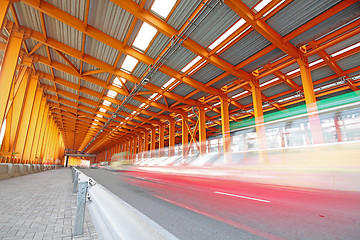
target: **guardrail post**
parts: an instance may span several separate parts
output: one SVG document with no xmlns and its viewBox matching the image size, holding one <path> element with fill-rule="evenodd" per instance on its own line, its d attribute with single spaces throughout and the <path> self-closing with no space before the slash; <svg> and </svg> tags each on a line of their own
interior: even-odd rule
<svg viewBox="0 0 360 240">
<path fill-rule="evenodd" d="M 86 198 L 87 194 L 88 182 L 79 182 L 79 190 L 77 196 L 77 205 L 75 219 L 74 236 L 82 235 L 83 233 L 83 226 L 84 222 L 85 208 Z"/>
<path fill-rule="evenodd" d="M 72 171 L 72 179 L 73 177 L 72 182 L 76 181 L 75 180 L 75 175 L 76 171 L 75 168 L 72 167 L 71 169 Z"/>
<path fill-rule="evenodd" d="M 74 182 L 73 193 L 76 193 L 78 190 L 78 183 L 79 173 L 77 170 L 75 173 Z"/>
</svg>

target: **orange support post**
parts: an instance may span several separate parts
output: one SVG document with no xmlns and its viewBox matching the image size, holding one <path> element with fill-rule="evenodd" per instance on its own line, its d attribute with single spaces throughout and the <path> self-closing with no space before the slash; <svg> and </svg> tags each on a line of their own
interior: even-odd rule
<svg viewBox="0 0 360 240">
<path fill-rule="evenodd" d="M 16 92 L 16 94 L 14 90 L 13 93 L 15 95 L 12 102 L 10 109 L 7 116 L 7 120 L 10 124 L 10 128 L 6 129 L 9 131 L 9 147 L 8 151 L 12 152 L 15 149 L 13 149 L 15 141 L 19 128 L 21 116 L 24 106 L 24 102 L 27 89 L 31 72 L 31 69 L 27 69 L 21 79 L 18 79 L 19 83 L 19 86 Z"/>
<path fill-rule="evenodd" d="M 188 132 L 187 125 L 188 117 L 187 113 L 183 113 L 185 114 L 181 114 L 182 118 L 182 155 L 183 159 L 187 157 L 188 147 Z"/>
<path fill-rule="evenodd" d="M 151 129 L 151 156 L 152 158 L 155 157 L 155 150 L 156 132 L 155 127 L 152 126 L 150 129 Z"/>
<path fill-rule="evenodd" d="M 164 153 L 164 133 L 165 129 L 163 124 L 160 124 L 159 127 L 159 157 L 163 157 Z"/>
<path fill-rule="evenodd" d="M 229 116 L 229 104 L 227 96 L 220 96 L 221 108 L 222 131 L 223 145 L 224 158 L 225 164 L 231 164 L 231 154 L 230 156 L 231 148 L 231 139 L 230 135 Z"/>
<path fill-rule="evenodd" d="M 149 149 L 149 133 L 147 129 L 145 129 L 144 134 L 144 138 L 145 146 L 144 151 L 146 151 L 146 153 Z"/>
<path fill-rule="evenodd" d="M 313 144 L 319 144 L 324 142 L 323 137 L 320 119 L 318 113 L 316 100 L 313 85 L 311 74 L 308 62 L 308 59 L 304 57 L 305 58 L 301 58 L 297 59 L 298 64 L 299 64 L 304 93 L 306 105 L 307 107 L 308 117 L 310 125 L 311 135 L 312 133 Z"/>
<path fill-rule="evenodd" d="M 199 139 L 200 155 L 202 155 L 206 153 L 206 134 L 205 115 L 205 111 L 203 106 L 198 106 L 199 112 Z"/>
<path fill-rule="evenodd" d="M 10 5 L 10 1 L 8 0 L 0 0 L 0 28 L 1 30 L 3 26 L 6 19 L 6 16 Z"/>
<path fill-rule="evenodd" d="M 20 154 L 20 158 L 22 158 L 26 140 L 27 133 L 28 131 L 31 114 L 33 108 L 35 97 L 35 95 L 38 83 L 38 79 L 37 76 L 33 75 L 30 80 L 25 98 L 24 106 L 23 111 L 21 117 L 19 128 L 15 141 L 14 146 L 15 152 L 17 152 Z"/>
<path fill-rule="evenodd" d="M 262 104 L 262 100 L 261 93 L 260 84 L 258 79 L 253 79 L 253 81 L 249 83 L 251 87 L 253 104 L 255 120 L 255 124 L 257 136 L 258 144 L 258 149 L 265 149 L 266 147 L 266 140 L 265 131 L 264 120 Z"/>
<path fill-rule="evenodd" d="M 175 155 L 175 121 L 173 120 L 169 120 L 169 157 L 171 157 Z"/>
<path fill-rule="evenodd" d="M 0 126 L 2 126 L 5 114 L 13 80 L 15 71 L 17 64 L 23 38 L 23 33 L 15 32 L 11 32 L 10 36 L 8 40 L 1 65 L 0 76 L 0 87 L 1 91 L 0 98 Z"/>
</svg>

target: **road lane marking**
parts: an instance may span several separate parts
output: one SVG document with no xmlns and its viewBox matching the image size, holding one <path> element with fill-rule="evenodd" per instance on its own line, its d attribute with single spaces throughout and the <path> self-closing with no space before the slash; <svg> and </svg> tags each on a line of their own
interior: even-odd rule
<svg viewBox="0 0 360 240">
<path fill-rule="evenodd" d="M 238 228 L 246 231 L 258 236 L 262 237 L 266 239 L 275 240 L 287 240 L 283 238 L 261 230 L 241 223 L 233 220 L 224 218 L 219 215 L 215 213 L 208 213 L 200 209 L 196 209 L 179 202 L 172 200 L 153 194 L 153 196 L 170 203 L 188 210 L 205 216 L 216 220 L 230 225 L 236 228 Z"/>
<path fill-rule="evenodd" d="M 264 202 L 270 203 L 272 201 L 261 199 L 255 198 L 239 195 L 233 194 L 222 192 L 215 191 L 214 193 L 219 194 L 231 196 L 241 198 L 252 200 Z"/>
</svg>

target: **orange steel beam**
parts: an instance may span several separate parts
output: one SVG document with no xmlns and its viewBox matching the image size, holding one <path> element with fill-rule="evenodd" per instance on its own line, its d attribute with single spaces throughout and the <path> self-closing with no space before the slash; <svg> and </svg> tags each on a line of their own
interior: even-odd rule
<svg viewBox="0 0 360 240">
<path fill-rule="evenodd" d="M 226 4 L 235 12 L 254 28 L 258 32 L 262 35 L 277 47 L 290 56 L 295 59 L 300 57 L 300 53 L 298 49 L 291 44 L 290 42 L 284 41 L 283 37 L 268 25 L 264 20 L 260 18 L 256 18 L 256 16 L 250 8 L 244 3 L 240 0 L 225 0 L 225 4 Z"/>
<path fill-rule="evenodd" d="M 3 59 L 1 63 L 1 67 L 2 71 L 0 71 L 0 87 L 1 91 L 0 98 L 0 126 L 2 126 L 5 115 L 7 104 L 9 97 L 17 64 L 23 38 L 23 34 L 19 32 L 11 32 L 8 42 L 6 46 Z"/>
<path fill-rule="evenodd" d="M 117 5 L 130 13 L 141 20 L 151 25 L 155 28 L 160 32 L 170 38 L 174 36 L 178 35 L 179 32 L 174 28 L 158 17 L 149 11 L 145 9 L 140 9 L 138 4 L 132 1 L 128 0 L 110 0 Z M 209 56 L 209 52 L 203 47 L 194 41 L 188 38 L 183 42 L 183 46 L 198 55 L 205 59 L 212 64 L 235 76 L 242 78 L 248 81 L 251 79 L 251 75 L 243 70 L 235 70 L 233 65 L 227 62 L 219 57 L 215 55 Z M 218 91 L 217 94 L 212 95 L 219 95 L 222 93 Z M 199 89 L 199 87 L 194 87 Z"/>
<path fill-rule="evenodd" d="M 82 21 L 48 3 L 44 1 L 40 1 L 36 3 L 30 0 L 22 0 L 22 2 L 64 23 L 89 36 L 112 47 L 117 50 L 125 54 L 130 55 L 142 62 L 148 65 L 154 64 L 155 60 L 148 56 L 126 45 L 122 42 L 89 25 Z M 179 80 L 195 88 L 201 89 L 206 92 L 208 92 L 215 95 L 220 93 L 217 89 L 209 87 L 206 89 L 202 83 L 194 80 L 187 77 L 181 78 L 181 75 L 179 73 L 165 65 L 158 69 L 166 74 Z M 204 48 L 194 42 L 193 43 L 197 46 L 193 48 L 195 49 L 199 47 L 203 49 L 207 52 Z M 226 62 L 218 57 L 217 62 Z M 84 59 L 78 58 L 81 60 L 86 62 L 85 57 Z M 233 66 L 228 63 L 232 68 L 230 69 L 233 70 Z M 236 74 L 236 72 L 232 71 L 230 72 Z M 113 74 L 112 71 L 107 71 Z"/>
<path fill-rule="evenodd" d="M 325 50 L 322 50 L 317 53 L 336 74 L 339 77 L 343 77 L 348 78 L 348 77 L 340 67 L 332 58 Z M 353 91 L 355 91 L 360 90 L 355 86 L 353 81 L 349 80 L 350 81 L 346 81 L 346 82 Z"/>
</svg>

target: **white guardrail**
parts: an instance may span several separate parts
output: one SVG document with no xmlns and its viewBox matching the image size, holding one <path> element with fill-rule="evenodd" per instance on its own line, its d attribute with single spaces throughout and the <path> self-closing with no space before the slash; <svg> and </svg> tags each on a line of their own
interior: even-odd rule
<svg viewBox="0 0 360 240">
<path fill-rule="evenodd" d="M 86 198 L 87 203 L 86 205 L 89 209 L 93 221 L 97 232 L 100 238 L 108 240 L 115 239 L 132 239 L 136 240 L 153 239 L 178 239 L 173 235 L 155 222 L 124 201 L 77 169 L 73 169 L 74 191 L 78 189 L 78 207 L 77 214 L 83 214 L 84 211 L 81 210 L 85 204 L 79 203 L 80 195 L 84 193 L 84 189 L 81 187 L 84 182 L 88 182 L 88 194 Z M 84 218 L 84 215 L 76 217 L 75 224 L 82 224 Z M 75 232 L 80 226 L 74 226 Z M 78 222 L 77 219 L 81 219 Z M 80 234 L 74 234 L 75 236 Z M 80 227 L 82 229 L 82 225 Z"/>
</svg>

